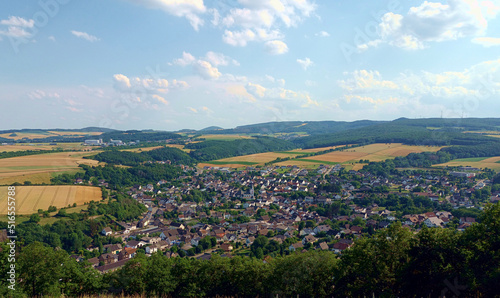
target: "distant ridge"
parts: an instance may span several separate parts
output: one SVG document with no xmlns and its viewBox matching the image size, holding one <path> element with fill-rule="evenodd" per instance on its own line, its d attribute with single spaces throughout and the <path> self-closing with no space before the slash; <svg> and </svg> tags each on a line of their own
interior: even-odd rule
<svg viewBox="0 0 500 298">
<path fill-rule="evenodd" d="M 207 127 L 203 129 L 199 130 L 199 132 L 211 131 L 222 130 L 224 129 L 222 127 L 214 126 L 210 126 L 208 127 Z"/>
</svg>

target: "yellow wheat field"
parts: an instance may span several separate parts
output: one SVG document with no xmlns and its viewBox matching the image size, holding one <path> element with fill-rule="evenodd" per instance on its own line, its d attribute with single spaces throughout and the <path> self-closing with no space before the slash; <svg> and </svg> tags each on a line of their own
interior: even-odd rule
<svg viewBox="0 0 500 298">
<path fill-rule="evenodd" d="M 82 157 L 98 153 L 70 152 L 62 152 L 58 153 L 51 153 L 0 159 L 0 183 L 6 184 L 16 182 L 22 183 L 27 180 L 32 176 L 36 174 L 53 173 L 62 173 L 66 172 L 77 171 L 80 164 L 97 165 L 99 162 L 95 160 L 85 159 Z"/>
<path fill-rule="evenodd" d="M 365 146 L 348 149 L 341 151 L 337 151 L 315 156 L 308 157 L 300 159 L 307 160 L 313 160 L 319 162 L 323 161 L 326 162 L 349 163 L 355 163 L 361 160 L 367 160 L 375 162 L 393 158 L 399 156 L 405 156 L 411 153 L 430 152 L 435 152 L 441 149 L 443 147 L 419 146 L 414 146 L 404 145 L 400 143 L 389 143 L 387 144 L 373 144 Z M 304 161 L 297 160 L 288 160 L 290 161 L 281 162 L 276 165 L 293 165 L 302 166 L 304 165 Z M 355 167 L 359 169 L 359 166 Z"/>
<path fill-rule="evenodd" d="M 81 205 L 87 202 L 94 201 L 100 201 L 102 197 L 101 189 L 98 187 L 67 185 L 60 185 L 58 186 L 16 186 L 14 198 L 15 202 L 16 214 L 29 214 L 36 213 L 38 209 L 47 210 L 50 205 L 59 208 L 74 204 Z M 0 188 L 0 215 L 7 215 L 8 187 L 6 186 Z"/>
</svg>

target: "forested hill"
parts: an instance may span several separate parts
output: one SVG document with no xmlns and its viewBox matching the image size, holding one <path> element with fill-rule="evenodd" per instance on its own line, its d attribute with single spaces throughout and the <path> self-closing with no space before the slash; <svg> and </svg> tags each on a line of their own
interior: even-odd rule
<svg viewBox="0 0 500 298">
<path fill-rule="evenodd" d="M 203 130 L 203 133 L 230 134 L 239 134 L 243 133 L 258 134 L 294 133 L 305 133 L 309 135 L 314 135 L 326 132 L 330 133 L 343 131 L 351 129 L 366 127 L 377 124 L 384 123 L 386 121 L 379 121 L 362 120 L 351 122 L 339 121 L 295 121 L 273 122 L 264 123 L 241 126 L 231 129 L 225 129 Z"/>
<path fill-rule="evenodd" d="M 206 161 L 220 159 L 229 157 L 245 155 L 265 152 L 290 150 L 296 147 L 293 143 L 279 139 L 267 137 L 256 137 L 252 139 L 242 139 L 230 141 L 210 140 L 198 143 L 187 144 L 184 148 L 191 149 L 190 156 L 199 161 Z"/>
<path fill-rule="evenodd" d="M 351 143 L 361 144 L 378 143 L 398 142 L 413 145 L 435 145 L 439 146 L 454 145 L 474 145 L 493 142 L 497 144 L 500 140 L 482 135 L 481 132 L 500 130 L 500 119 L 472 119 L 418 119 L 414 120 L 406 119 L 398 119 L 388 123 L 384 123 L 356 129 L 335 133 L 328 133 L 300 138 L 295 139 L 294 142 L 298 147 L 307 148 L 321 147 Z M 473 131 L 477 133 L 464 133 Z"/>
</svg>

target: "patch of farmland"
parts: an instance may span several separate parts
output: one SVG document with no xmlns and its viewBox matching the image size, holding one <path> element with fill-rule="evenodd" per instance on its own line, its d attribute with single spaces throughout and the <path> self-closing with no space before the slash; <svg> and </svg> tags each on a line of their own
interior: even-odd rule
<svg viewBox="0 0 500 298">
<path fill-rule="evenodd" d="M 443 147 L 419 146 L 414 146 L 404 145 L 400 143 L 390 143 L 386 144 L 373 144 L 360 147 L 352 148 L 341 151 L 337 151 L 315 156 L 303 158 L 318 161 L 340 163 L 345 163 L 347 162 L 354 163 L 360 160 L 381 161 L 399 156 L 405 156 L 411 153 L 430 152 L 435 152 L 441 149 Z"/>
<path fill-rule="evenodd" d="M 493 170 L 500 171 L 500 156 L 495 157 L 481 158 L 462 159 L 458 159 L 450 161 L 446 163 L 434 165 L 432 166 L 436 167 L 454 167 L 469 166 L 483 169 L 488 168 Z"/>
<path fill-rule="evenodd" d="M 14 182 L 24 183 L 30 175 L 57 172 L 62 173 L 70 171 L 77 171 L 80 164 L 97 165 L 99 162 L 95 160 L 85 159 L 82 157 L 96 154 L 96 152 L 91 153 L 77 152 L 59 152 L 57 153 L 52 153 L 24 156 L 0 159 L 0 179 L 16 177 Z"/>
<path fill-rule="evenodd" d="M 87 202 L 94 201 L 100 201 L 102 197 L 101 189 L 98 187 L 67 185 L 52 186 L 17 186 L 15 189 L 16 214 L 31 214 L 36 213 L 38 209 L 47 210 L 49 206 L 54 206 L 58 208 L 64 207 L 75 204 L 82 205 Z M 8 189 L 6 185 L 5 187 L 0 187 L 0 214 L 7 214 Z"/>
</svg>

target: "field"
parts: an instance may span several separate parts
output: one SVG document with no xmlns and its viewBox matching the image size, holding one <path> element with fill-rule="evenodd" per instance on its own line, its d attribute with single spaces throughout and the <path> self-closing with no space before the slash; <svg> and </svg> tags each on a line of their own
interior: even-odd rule
<svg viewBox="0 0 500 298">
<path fill-rule="evenodd" d="M 252 137 L 251 136 L 243 135 L 237 135 L 211 134 L 206 134 L 208 135 L 203 135 L 197 138 L 202 138 L 208 140 L 227 140 L 246 139 L 252 139 Z"/>
<path fill-rule="evenodd" d="M 446 163 L 434 165 L 434 167 L 442 167 L 447 166 L 451 167 L 468 166 L 480 168 L 484 169 L 487 168 L 498 171 L 500 171 L 500 156 L 496 156 L 498 157 L 475 158 L 457 159 Z"/>
<path fill-rule="evenodd" d="M 58 186 L 17 186 L 15 190 L 16 214 L 29 214 L 36 213 L 38 209 L 47 210 L 50 205 L 59 208 L 74 204 L 81 205 L 92 200 L 96 201 L 100 201 L 102 197 L 101 190 L 99 187 L 64 185 Z M 0 214 L 6 215 L 7 211 L 8 190 L 6 186 L 4 187 L 0 187 Z"/>
<path fill-rule="evenodd" d="M 381 161 L 399 156 L 405 156 L 411 153 L 416 153 L 428 151 L 435 152 L 443 147 L 417 146 L 410 146 L 397 143 L 389 144 L 375 144 L 339 151 L 330 152 L 325 154 L 307 157 L 295 158 L 299 155 L 333 149 L 344 146 L 337 146 L 309 149 L 300 149 L 287 151 L 262 153 L 228 158 L 198 164 L 199 167 L 210 166 L 219 166 L 224 167 L 239 168 L 251 165 L 262 165 L 280 158 L 290 158 L 290 160 L 275 163 L 275 165 L 282 166 L 291 166 L 295 165 L 307 168 L 317 168 L 320 164 L 329 165 L 333 165 L 339 163 L 352 163 L 351 168 L 360 169 L 364 164 L 355 165 L 361 160 Z"/>
<path fill-rule="evenodd" d="M 443 147 L 415 146 L 410 146 L 397 143 L 393 143 L 389 144 L 373 144 L 365 146 L 349 149 L 342 151 L 337 151 L 315 156 L 286 161 L 278 163 L 276 164 L 285 166 L 292 165 L 303 166 L 307 164 L 306 159 L 310 162 L 328 164 L 328 165 L 338 163 L 349 163 L 353 165 L 349 168 L 357 170 L 361 168 L 364 164 L 357 164 L 360 160 L 379 161 L 394 158 L 397 156 L 405 156 L 411 153 L 417 153 L 426 151 L 435 152 L 441 149 Z"/>
<path fill-rule="evenodd" d="M 25 181 L 30 181 L 33 183 L 50 183 L 50 179 L 54 173 L 58 174 L 67 173 L 75 173 L 78 169 L 79 164 L 97 165 L 98 161 L 83 158 L 84 156 L 88 156 L 96 153 L 72 152 L 61 152 L 59 153 L 53 153 L 33 155 L 1 159 L 0 160 L 0 185 L 7 185 L 16 182 L 22 183 Z"/>
</svg>

